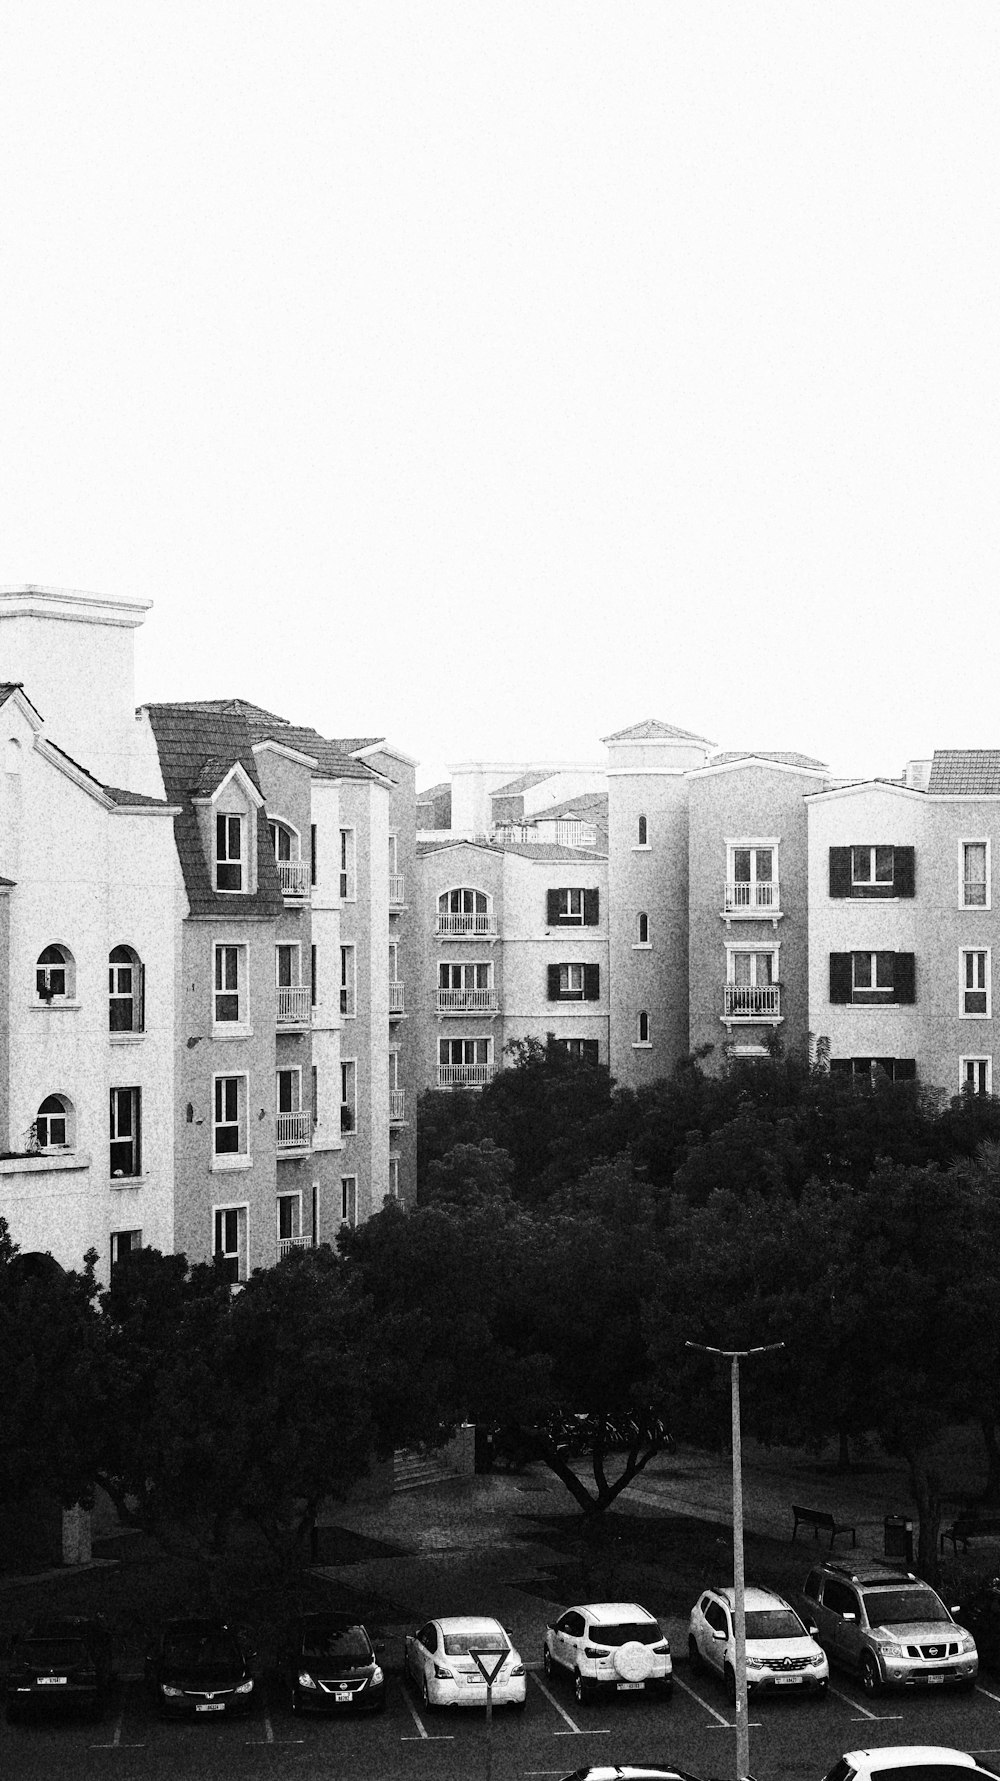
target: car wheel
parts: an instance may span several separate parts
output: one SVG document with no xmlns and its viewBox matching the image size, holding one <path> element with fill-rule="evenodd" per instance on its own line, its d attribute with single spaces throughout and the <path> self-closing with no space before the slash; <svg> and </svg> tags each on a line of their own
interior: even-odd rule
<svg viewBox="0 0 1000 1781">
<path fill-rule="evenodd" d="M 579 1670 L 575 1670 L 573 1681 L 574 1697 L 577 1703 L 583 1705 L 590 1702 L 592 1695 L 592 1688 L 589 1682 L 581 1674 Z"/>
<path fill-rule="evenodd" d="M 430 1698 L 426 1675 L 421 1680 L 421 1699 L 424 1710 L 431 1713 L 434 1709 L 434 1704 Z"/>
<path fill-rule="evenodd" d="M 697 1673 L 702 1669 L 703 1665 L 701 1654 L 696 1641 L 693 1635 L 689 1635 L 688 1642 L 688 1651 L 689 1663 L 693 1672 Z"/>
<path fill-rule="evenodd" d="M 736 1677 L 732 1666 L 727 1663 L 724 1672 L 724 1680 L 727 1696 L 731 1703 L 736 1703 Z"/>
<path fill-rule="evenodd" d="M 864 1692 L 872 1698 L 881 1692 L 882 1682 L 877 1662 L 872 1653 L 866 1651 L 863 1655 L 861 1665 L 861 1682 Z"/>
</svg>

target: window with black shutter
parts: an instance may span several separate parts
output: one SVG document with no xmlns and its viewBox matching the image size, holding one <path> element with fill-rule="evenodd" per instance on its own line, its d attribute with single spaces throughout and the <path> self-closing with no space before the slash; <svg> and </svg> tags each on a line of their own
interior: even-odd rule
<svg viewBox="0 0 1000 1781">
<path fill-rule="evenodd" d="M 853 985 L 852 966 L 852 955 L 848 953 L 830 953 L 830 1002 L 834 1004 L 846 1004 L 851 1002 Z"/>
<path fill-rule="evenodd" d="M 599 910 L 600 894 L 598 888 L 584 889 L 584 925 L 599 925 Z"/>
<path fill-rule="evenodd" d="M 894 956 L 894 1001 L 899 1004 L 913 1004 L 915 1000 L 915 955 L 907 952 L 897 952 Z"/>
<path fill-rule="evenodd" d="M 915 896 L 915 850 L 913 846 L 882 843 L 862 843 L 844 847 L 829 847 L 829 893 L 832 898 L 850 898 L 862 900 L 909 898 Z"/>
<path fill-rule="evenodd" d="M 829 894 L 831 898 L 849 898 L 851 894 L 851 847 L 829 847 Z"/>
<path fill-rule="evenodd" d="M 549 1001 L 557 1001 L 561 999 L 560 990 L 560 969 L 559 964 L 547 966 L 547 996 Z"/>
</svg>

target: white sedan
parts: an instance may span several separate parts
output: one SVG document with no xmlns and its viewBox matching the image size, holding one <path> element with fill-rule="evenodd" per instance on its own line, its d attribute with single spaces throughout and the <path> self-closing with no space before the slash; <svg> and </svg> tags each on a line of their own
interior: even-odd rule
<svg viewBox="0 0 1000 1781">
<path fill-rule="evenodd" d="M 476 1660 L 477 1654 L 490 1675 L 493 1705 L 526 1706 L 526 1671 L 504 1628 L 494 1618 L 455 1616 L 428 1621 L 415 1633 L 405 1636 L 404 1668 L 426 1708 L 460 1705 L 486 1706 L 487 1679 Z"/>
</svg>

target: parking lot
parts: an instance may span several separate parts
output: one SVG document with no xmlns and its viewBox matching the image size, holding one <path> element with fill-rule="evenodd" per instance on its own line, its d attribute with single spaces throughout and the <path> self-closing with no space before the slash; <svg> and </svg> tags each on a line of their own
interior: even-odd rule
<svg viewBox="0 0 1000 1781">
<path fill-rule="evenodd" d="M 22 1726 L 0 1726 L 0 1773 L 19 1779 L 83 1774 L 118 1780 L 151 1776 L 264 1776 L 392 1778 L 417 1774 L 429 1781 L 485 1776 L 490 1754 L 494 1781 L 560 1777 L 587 1761 L 667 1759 L 701 1776 L 732 1776 L 735 1751 L 734 1719 L 722 1689 L 715 1680 L 692 1676 L 684 1660 L 676 1665 L 674 1697 L 668 1704 L 633 1695 L 577 1706 L 567 1686 L 531 1670 L 525 1712 L 501 1711 L 494 1716 L 491 1753 L 487 1752 L 485 1716 L 479 1709 L 426 1714 L 398 1673 L 390 1674 L 386 1712 L 371 1718 L 314 1719 L 292 1716 L 265 1682 L 256 1708 L 245 1719 L 177 1724 L 161 1722 L 142 1682 L 126 1680 L 101 1724 L 46 1719 Z M 821 1778 L 840 1754 L 852 1748 L 902 1743 L 942 1743 L 973 1751 L 986 1766 L 1000 1767 L 1000 1678 L 985 1677 L 973 1696 L 945 1695 L 935 1690 L 868 1701 L 851 1681 L 836 1674 L 826 1701 L 771 1698 L 750 1704 L 751 1769 L 758 1781 Z"/>
</svg>

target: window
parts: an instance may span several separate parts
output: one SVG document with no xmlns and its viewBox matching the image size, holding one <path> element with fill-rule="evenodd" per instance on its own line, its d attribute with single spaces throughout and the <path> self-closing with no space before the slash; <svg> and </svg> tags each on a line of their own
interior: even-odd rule
<svg viewBox="0 0 1000 1781">
<path fill-rule="evenodd" d="M 399 1180 L 400 1158 L 397 1154 L 391 1153 L 388 1160 L 389 1164 L 389 1197 L 395 1200 L 399 1200 Z"/>
<path fill-rule="evenodd" d="M 389 1054 L 389 1115 L 390 1123 L 402 1123 L 405 1118 L 405 1090 L 400 1082 L 399 1051 L 393 1048 Z"/>
<path fill-rule="evenodd" d="M 279 1114 L 299 1113 L 301 1105 L 301 1069 L 297 1067 L 279 1069 L 276 1073 L 276 1105 Z"/>
<path fill-rule="evenodd" d="M 472 935 L 489 935 L 496 932 L 496 923 L 490 911 L 490 898 L 484 893 L 470 887 L 457 887 L 441 894 L 438 899 L 437 932 L 447 934 Z"/>
<path fill-rule="evenodd" d="M 112 1276 L 120 1263 L 128 1256 L 142 1247 L 142 1233 L 140 1229 L 116 1231 L 110 1232 L 110 1260 Z"/>
<path fill-rule="evenodd" d="M 777 1018 L 780 1014 L 780 988 L 777 982 L 777 952 L 772 949 L 760 949 L 727 947 L 727 979 L 725 995 L 725 1017 L 755 1019 Z"/>
<path fill-rule="evenodd" d="M 492 963 L 461 962 L 455 964 L 439 963 L 437 1006 L 440 1011 L 489 1010 L 494 1006 Z"/>
<path fill-rule="evenodd" d="M 44 948 L 38 958 L 36 968 L 36 993 L 38 1000 L 50 1005 L 54 1002 L 72 1000 L 75 990 L 75 967 L 73 956 L 66 947 L 56 944 L 50 944 Z"/>
<path fill-rule="evenodd" d="M 636 924 L 636 938 L 634 945 L 644 947 L 651 945 L 649 937 L 649 918 L 647 912 L 642 911 L 637 913 Z"/>
<path fill-rule="evenodd" d="M 991 1016 L 990 950 L 963 950 L 960 956 L 960 1016 L 987 1018 Z"/>
<path fill-rule="evenodd" d="M 310 951 L 310 998 L 312 1006 L 317 1006 L 318 994 L 317 946 L 312 943 Z"/>
<path fill-rule="evenodd" d="M 960 1058 L 960 1091 L 967 1094 L 988 1095 L 992 1093 L 992 1060 L 990 1056 L 975 1057 L 967 1056 Z"/>
<path fill-rule="evenodd" d="M 112 1179 L 138 1177 L 141 1172 L 141 1096 L 139 1087 L 115 1087 L 110 1090 L 110 1171 Z"/>
<path fill-rule="evenodd" d="M 356 859 L 355 830 L 351 828 L 340 828 L 340 839 L 339 897 L 343 900 L 354 900 L 356 893 Z"/>
<path fill-rule="evenodd" d="M 642 1010 L 637 1014 L 636 1035 L 635 1045 L 643 1046 L 650 1045 L 650 1028 L 648 1011 Z"/>
<path fill-rule="evenodd" d="M 343 1017 L 354 1017 L 356 1013 L 356 949 L 354 945 L 346 945 L 340 947 L 340 1012 Z"/>
<path fill-rule="evenodd" d="M 280 1194 L 276 1200 L 277 1218 L 277 1235 L 279 1243 L 291 1245 L 301 1234 L 301 1194 Z"/>
<path fill-rule="evenodd" d="M 355 1061 L 342 1061 L 340 1066 L 341 1076 L 341 1106 L 340 1123 L 342 1132 L 352 1132 L 356 1130 L 357 1118 L 357 1074 Z"/>
<path fill-rule="evenodd" d="M 307 888 L 307 866 L 300 856 L 300 842 L 298 833 L 277 820 L 269 820 L 268 827 L 280 886 L 283 896 L 297 898 L 305 896 Z"/>
<path fill-rule="evenodd" d="M 476 1087 L 484 1085 L 491 1077 L 491 1040 L 487 1038 L 439 1039 L 438 1079 L 440 1087 Z"/>
<path fill-rule="evenodd" d="M 341 1221 L 353 1226 L 357 1224 L 357 1176 L 353 1175 L 341 1176 Z"/>
<path fill-rule="evenodd" d="M 276 986 L 281 987 L 297 987 L 300 983 L 300 947 L 298 943 L 283 943 L 276 946 Z"/>
<path fill-rule="evenodd" d="M 769 911 L 778 907 L 779 901 L 776 863 L 776 846 L 772 843 L 749 842 L 728 844 L 727 876 L 725 906 L 727 913 Z"/>
<path fill-rule="evenodd" d="M 274 820 L 268 822 L 268 830 L 276 862 L 290 862 L 295 856 L 291 832 L 283 825 Z"/>
<path fill-rule="evenodd" d="M 858 1078 L 866 1078 L 873 1087 L 880 1075 L 892 1081 L 911 1081 L 916 1079 L 916 1060 L 912 1058 L 900 1058 L 888 1056 L 831 1058 L 829 1066 L 831 1074 L 846 1074 Z"/>
<path fill-rule="evenodd" d="M 239 815 L 218 814 L 216 818 L 216 889 L 221 892 L 242 892 L 244 888 L 244 840 L 245 818 Z"/>
<path fill-rule="evenodd" d="M 246 1016 L 244 991 L 245 979 L 245 947 L 224 944 L 215 946 L 215 962 L 213 1020 L 216 1025 L 244 1025 Z"/>
<path fill-rule="evenodd" d="M 961 842 L 960 906 L 967 908 L 990 908 L 989 842 L 985 840 Z"/>
<path fill-rule="evenodd" d="M 911 1004 L 915 1001 L 915 958 L 913 953 L 873 951 L 835 954 L 830 954 L 830 1001 L 834 1004 L 872 1005 Z"/>
<path fill-rule="evenodd" d="M 913 846 L 866 843 L 829 849 L 829 893 L 832 898 L 876 899 L 881 898 L 907 898 L 915 896 L 915 851 Z"/>
<path fill-rule="evenodd" d="M 215 1208 L 214 1212 L 213 1254 L 217 1265 L 232 1284 L 246 1279 L 246 1232 L 247 1208 L 243 1206 Z"/>
<path fill-rule="evenodd" d="M 109 1030 L 113 1033 L 142 1032 L 144 1027 L 144 970 L 135 952 L 127 946 L 117 946 L 109 953 Z"/>
<path fill-rule="evenodd" d="M 639 815 L 637 823 L 637 846 L 645 848 L 648 844 L 648 827 L 646 815 Z"/>
<path fill-rule="evenodd" d="M 600 968 L 598 964 L 569 963 L 547 966 L 548 1001 L 587 1001 L 598 1000 L 600 996 Z"/>
<path fill-rule="evenodd" d="M 599 1042 L 595 1039 L 571 1038 L 559 1038 L 554 1041 L 572 1057 L 578 1061 L 592 1065 L 599 1064 Z"/>
<path fill-rule="evenodd" d="M 221 1076 L 214 1077 L 213 1136 L 214 1155 L 218 1158 L 246 1155 L 246 1079 L 244 1075 Z"/>
<path fill-rule="evenodd" d="M 39 1151 L 45 1153 L 71 1150 L 74 1142 L 72 1105 L 64 1095 L 54 1094 L 46 1097 L 40 1105 L 34 1124 L 34 1141 Z"/>
<path fill-rule="evenodd" d="M 562 888 L 548 890 L 546 902 L 546 918 L 548 926 L 585 925 L 599 925 L 599 888 Z"/>
<path fill-rule="evenodd" d="M 300 1067 L 285 1067 L 276 1071 L 276 1142 L 278 1150 L 303 1148 L 308 1144 L 311 1122 L 309 1114 L 302 1109 L 301 1089 L 302 1073 Z"/>
<path fill-rule="evenodd" d="M 318 1075 L 318 1066 L 314 1064 L 311 1067 L 311 1100 L 312 1124 L 314 1131 L 319 1122 Z"/>
</svg>

